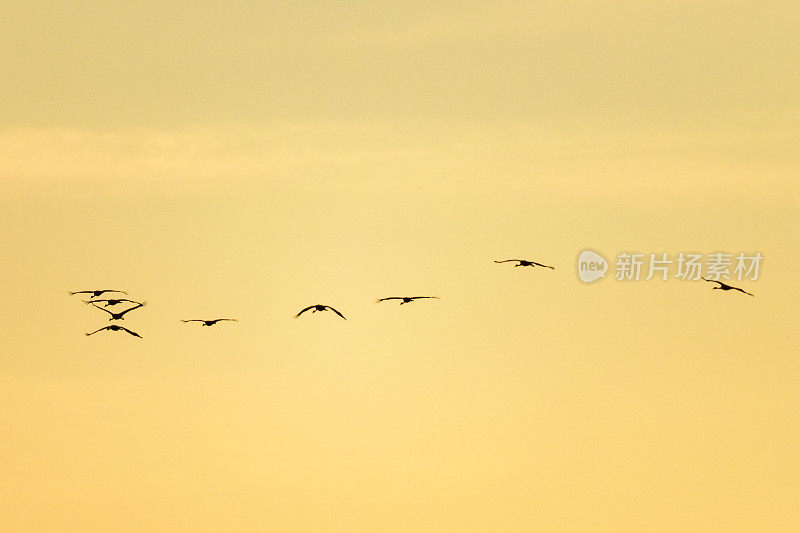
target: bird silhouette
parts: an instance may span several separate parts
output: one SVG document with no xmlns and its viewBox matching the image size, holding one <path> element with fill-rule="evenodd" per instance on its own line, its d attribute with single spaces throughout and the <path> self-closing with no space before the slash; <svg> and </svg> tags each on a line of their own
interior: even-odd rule
<svg viewBox="0 0 800 533">
<path fill-rule="evenodd" d="M 317 305 L 312 305 L 305 308 L 300 311 L 295 317 L 295 319 L 307 311 L 310 310 L 315 313 L 319 311 L 331 310 L 342 318 L 348 320 L 339 311 L 332 307 L 327 305 L 315 304 Z"/>
<path fill-rule="evenodd" d="M 740 288 L 732 286 L 718 280 L 714 280 L 708 279 L 701 277 L 704 281 L 715 283 L 719 284 L 711 289 L 714 290 L 719 289 L 724 291 L 735 290 L 751 296 L 755 296 L 753 294 L 746 291 Z"/>
<path fill-rule="evenodd" d="M 378 303 L 389 300 L 401 300 L 400 305 L 406 304 L 418 299 L 438 299 L 438 296 L 426 296 L 400 297 L 396 296 L 392 297 L 381 298 L 375 301 Z"/>
<path fill-rule="evenodd" d="M 522 259 L 508 259 L 506 260 L 498 261 L 496 260 L 493 262 L 498 263 L 512 262 L 516 262 L 519 264 L 514 265 L 515 267 L 526 266 L 537 266 L 552 269 L 556 269 L 552 266 L 546 265 L 533 261 L 526 260 Z"/>
<path fill-rule="evenodd" d="M 200 319 L 196 319 L 180 320 L 185 323 L 190 322 L 202 322 L 201 326 L 212 326 L 221 321 L 234 321 L 238 322 L 238 319 L 232 318 L 218 318 L 220 319 L 206 320 Z"/>
<path fill-rule="evenodd" d="M 136 337 L 143 338 L 139 334 L 124 327 L 117 325 L 109 325 L 90 333 L 85 333 L 86 336 L 89 336 L 101 331 L 105 330 L 116 331 L 124 331 Z"/>
<path fill-rule="evenodd" d="M 143 302 L 122 311 L 118 313 L 116 313 L 105 308 L 97 305 L 92 302 L 89 302 L 95 307 L 111 315 L 109 320 L 123 320 L 125 314 L 131 311 L 144 306 L 148 302 Z"/>
<path fill-rule="evenodd" d="M 92 294 L 91 298 L 98 298 L 103 294 L 109 292 L 121 293 L 127 295 L 127 292 L 118 290 L 110 290 L 107 289 L 103 290 L 95 290 L 73 291 L 68 292 L 70 295 L 79 294 Z"/>
<path fill-rule="evenodd" d="M 140 302 L 124 298 L 118 299 L 97 299 L 82 301 L 87 304 L 98 302 L 106 302 L 104 307 L 114 306 L 120 303 L 125 302 L 134 303 L 138 304 L 142 302 Z"/>
</svg>

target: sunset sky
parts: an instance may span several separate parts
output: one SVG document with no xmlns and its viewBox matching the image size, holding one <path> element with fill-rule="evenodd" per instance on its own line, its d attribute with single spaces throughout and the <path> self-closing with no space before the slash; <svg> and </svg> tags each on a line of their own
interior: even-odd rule
<svg viewBox="0 0 800 533">
<path fill-rule="evenodd" d="M 0 519 L 3 531 L 630 531 L 797 531 L 800 523 L 800 334 L 798 327 L 800 192 L 800 5 L 796 1 L 644 0 L 445 1 L 82 2 L 10 2 L 0 19 L 0 228 L 2 287 L 0 353 Z M 612 259 L 619 253 L 762 253 L 760 279 L 731 282 L 756 295 L 717 291 L 704 281 L 615 281 L 612 274 L 590 286 L 577 279 L 576 258 L 586 248 Z M 149 303 L 120 322 L 144 338 L 111 331 L 83 335 L 113 322 L 67 290 L 120 288 Z M 349 320 L 325 313 L 292 318 L 303 306 L 332 304 Z M 533 258 L 557 269 L 516 268 L 493 259 Z M 441 297 L 404 305 L 374 299 L 405 294 Z M 181 318 L 238 317 L 208 329 Z"/>
</svg>

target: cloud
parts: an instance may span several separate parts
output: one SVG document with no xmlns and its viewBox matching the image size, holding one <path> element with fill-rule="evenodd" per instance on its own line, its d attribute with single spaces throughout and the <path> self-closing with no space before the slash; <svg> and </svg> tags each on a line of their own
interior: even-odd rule
<svg viewBox="0 0 800 533">
<path fill-rule="evenodd" d="M 534 183 L 565 194 L 637 194 L 643 190 L 677 194 L 682 186 L 737 195 L 736 185 L 760 177 L 766 189 L 782 190 L 796 172 L 794 159 L 800 134 L 788 115 L 784 120 L 742 116 L 710 125 L 674 124 L 670 129 L 649 127 L 633 122 L 615 124 L 578 122 L 535 124 L 523 122 L 351 121 L 279 122 L 268 125 L 224 125 L 166 130 L 136 129 L 106 131 L 60 128 L 40 129 L 28 128 L 0 130 L 0 179 L 5 180 L 151 180 L 266 180 L 337 184 L 416 182 L 421 188 L 432 182 L 479 188 L 516 188 Z"/>
</svg>

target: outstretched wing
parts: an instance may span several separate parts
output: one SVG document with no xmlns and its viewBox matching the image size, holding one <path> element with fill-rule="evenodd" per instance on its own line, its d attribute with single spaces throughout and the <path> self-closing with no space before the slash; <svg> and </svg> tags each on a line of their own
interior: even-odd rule
<svg viewBox="0 0 800 533">
<path fill-rule="evenodd" d="M 124 327 L 120 326 L 118 328 L 130 334 L 139 338 L 143 338 L 139 334 Z"/>
<path fill-rule="evenodd" d="M 112 292 L 125 294 L 127 295 L 128 293 L 124 291 L 118 290 L 101 290 L 103 291 L 99 291 L 102 295 L 102 293 Z M 94 292 L 98 292 L 98 291 L 91 291 Z"/>
<path fill-rule="evenodd" d="M 235 318 L 222 318 L 220 319 L 215 320 L 218 321 L 233 321 L 238 322 L 239 320 Z"/>
<path fill-rule="evenodd" d="M 204 320 L 200 319 L 190 319 L 186 320 L 180 320 L 185 323 L 190 322 L 205 322 Z"/>
<path fill-rule="evenodd" d="M 316 305 L 312 305 L 303 309 L 298 313 L 295 316 L 295 318 L 299 317 L 301 315 L 305 312 L 316 307 Z"/>
<path fill-rule="evenodd" d="M 534 261 L 532 261 L 533 264 L 541 267 L 553 269 L 554 271 L 554 267 L 549 265 L 545 265 Z"/>
<path fill-rule="evenodd" d="M 713 280 L 705 278 L 701 276 L 701 279 L 705 281 L 719 284 L 720 287 L 725 286 L 727 285 L 718 280 Z"/>
<path fill-rule="evenodd" d="M 404 298 L 400 297 L 387 297 L 385 298 L 381 298 L 377 300 L 376 299 L 376 303 L 379 303 L 383 301 L 398 299 L 402 300 Z"/>
<path fill-rule="evenodd" d="M 754 296 L 753 294 L 746 291 L 740 288 L 736 287 L 734 287 L 734 289 L 748 295 L 753 296 Z"/>
<path fill-rule="evenodd" d="M 119 313 L 120 317 L 121 316 L 127 313 L 140 307 L 142 307 L 148 303 L 146 302 L 141 302 L 136 305 L 125 310 Z"/>
<path fill-rule="evenodd" d="M 439 299 L 439 297 L 435 296 L 414 296 L 410 298 L 413 300 L 416 299 Z"/>
<path fill-rule="evenodd" d="M 83 291 L 69 291 L 67 292 L 71 295 L 80 294 L 92 294 L 96 291 L 85 290 Z"/>
<path fill-rule="evenodd" d="M 497 263 L 514 262 L 519 262 L 524 260 L 516 259 L 508 259 L 506 260 L 498 261 L 496 260 L 493 262 Z"/>
<path fill-rule="evenodd" d="M 114 313 L 103 307 L 99 306 L 95 303 L 94 302 L 90 302 L 88 303 L 92 303 L 93 306 L 113 316 L 114 314 Z"/>
<path fill-rule="evenodd" d="M 330 306 L 324 306 L 328 309 L 331 310 L 344 319 L 347 320 L 339 311 L 334 308 Z"/>
<path fill-rule="evenodd" d="M 90 333 L 85 333 L 86 336 L 89 336 L 101 331 L 106 330 L 111 328 L 111 326 L 106 326 Z"/>
</svg>

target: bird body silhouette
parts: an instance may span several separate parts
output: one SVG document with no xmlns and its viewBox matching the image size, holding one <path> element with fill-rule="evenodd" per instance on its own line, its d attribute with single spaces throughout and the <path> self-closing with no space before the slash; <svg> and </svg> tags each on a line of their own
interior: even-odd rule
<svg viewBox="0 0 800 533">
<path fill-rule="evenodd" d="M 317 305 L 312 305 L 305 308 L 300 311 L 295 317 L 295 319 L 307 311 L 311 309 L 313 313 L 320 311 L 331 310 L 342 318 L 347 320 L 344 315 L 334 308 L 328 305 L 316 304 Z"/>
<path fill-rule="evenodd" d="M 114 306 L 120 303 L 125 302 L 133 303 L 138 304 L 143 302 L 136 301 L 125 298 L 120 298 L 118 299 L 96 299 L 83 301 L 85 304 L 105 302 L 104 307 Z"/>
<path fill-rule="evenodd" d="M 219 322 L 224 321 L 233 321 L 238 322 L 238 319 L 232 318 L 221 318 L 217 319 L 208 320 L 200 319 L 196 319 L 180 320 L 185 323 L 192 322 L 202 322 L 201 326 L 212 326 Z"/>
<path fill-rule="evenodd" d="M 418 299 L 438 299 L 438 296 L 424 296 L 400 297 L 396 296 L 392 297 L 381 298 L 375 301 L 378 303 L 389 300 L 401 300 L 400 305 L 406 304 Z"/>
<path fill-rule="evenodd" d="M 95 307 L 109 314 L 110 316 L 109 320 L 124 320 L 124 315 L 129 312 L 136 309 L 144 306 L 148 302 L 143 302 L 122 311 L 118 313 L 111 311 L 92 302 L 89 302 Z"/>
<path fill-rule="evenodd" d="M 110 290 L 107 289 L 103 290 L 94 290 L 72 291 L 69 292 L 70 295 L 79 294 L 91 294 L 93 298 L 98 298 L 103 294 L 108 292 L 121 293 L 127 295 L 127 292 L 118 290 Z"/>
<path fill-rule="evenodd" d="M 711 289 L 716 291 L 717 289 L 725 291 L 733 290 L 741 292 L 747 295 L 754 296 L 753 294 L 746 291 L 740 288 L 732 286 L 718 280 L 713 280 L 700 277 L 705 281 L 719 284 L 716 286 Z"/>
<path fill-rule="evenodd" d="M 105 330 L 116 331 L 124 331 L 138 338 L 143 338 L 139 334 L 124 327 L 117 325 L 109 325 L 90 333 L 85 333 L 86 336 L 89 336 L 101 331 Z"/>
<path fill-rule="evenodd" d="M 523 259 L 508 259 L 500 261 L 496 260 L 493 262 L 498 263 L 512 262 L 516 262 L 519 264 L 514 265 L 515 267 L 526 266 L 533 266 L 533 267 L 537 266 L 547 268 L 554 270 L 555 268 L 552 266 L 539 263 L 535 261 L 531 261 Z"/>
</svg>

